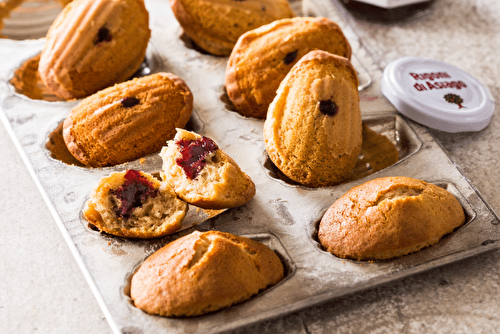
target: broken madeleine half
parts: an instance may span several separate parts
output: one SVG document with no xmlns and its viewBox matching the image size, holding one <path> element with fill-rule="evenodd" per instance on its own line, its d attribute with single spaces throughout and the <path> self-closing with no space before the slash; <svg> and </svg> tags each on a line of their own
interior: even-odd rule
<svg viewBox="0 0 500 334">
<path fill-rule="evenodd" d="M 178 231 L 182 226 L 182 222 L 189 206 L 177 197 L 167 184 L 161 182 L 150 174 L 135 170 L 127 170 L 122 172 L 115 172 L 101 179 L 88 200 L 83 211 L 84 217 L 93 225 L 102 231 L 116 236 L 138 238 L 152 238 L 164 236 Z"/>
</svg>

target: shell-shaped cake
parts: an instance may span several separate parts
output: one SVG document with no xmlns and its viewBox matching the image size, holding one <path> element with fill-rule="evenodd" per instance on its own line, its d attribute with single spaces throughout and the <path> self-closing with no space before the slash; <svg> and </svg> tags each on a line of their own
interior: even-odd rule
<svg viewBox="0 0 500 334">
<path fill-rule="evenodd" d="M 53 23 L 47 33 L 45 46 L 41 54 L 39 66 L 39 73 L 42 81 L 55 95 L 63 99 L 71 99 L 85 97 L 114 84 L 129 79 L 140 67 L 144 59 L 150 36 L 149 21 L 149 15 L 142 0 L 75 0 L 67 5 Z"/>
<path fill-rule="evenodd" d="M 193 205 L 207 209 L 220 209 L 231 208 L 243 205 L 254 197 L 256 190 L 252 180 L 238 165 L 233 159 L 220 149 L 212 139 L 193 132 L 178 129 L 174 139 L 169 141 L 160 154 L 163 160 L 162 177 L 181 199 Z"/>
<path fill-rule="evenodd" d="M 145 77 L 137 78 L 112 86 L 82 100 L 70 113 L 64 122 L 63 135 L 66 146 L 72 155 L 85 165 L 92 167 L 111 166 L 126 162 L 160 151 L 164 144 L 175 136 L 176 128 L 181 128 L 185 126 L 191 117 L 193 106 L 193 96 L 187 84 L 180 78 L 170 73 L 157 73 Z"/>
<path fill-rule="evenodd" d="M 102 231 L 117 236 L 135 238 L 156 238 L 171 234 L 179 230 L 188 208 L 187 203 L 179 199 L 171 189 L 150 174 L 135 170 L 127 170 L 122 172 L 115 172 L 101 179 L 91 194 L 90 198 L 86 203 L 83 213 L 84 217 L 93 225 Z"/>
<path fill-rule="evenodd" d="M 191 39 L 202 49 L 211 54 L 221 56 L 228 56 L 238 39 L 243 33 L 276 20 L 296 16 L 287 0 L 247 0 L 243 1 L 233 0 L 170 0 L 170 5 L 176 18 L 186 35 Z"/>
<path fill-rule="evenodd" d="M 131 279 L 130 294 L 135 306 L 148 313 L 171 317 L 179 317 L 194 316 L 216 311 L 244 301 L 269 286 L 276 284 L 284 278 L 284 267 L 278 255 L 271 249 L 258 241 L 232 234 L 215 231 L 203 232 L 196 231 L 168 244 L 154 253 L 142 263 Z"/>
<path fill-rule="evenodd" d="M 452 232 L 458 227 L 464 224 L 465 218 L 464 210 L 456 197 L 445 189 L 431 183 L 408 177 L 383 177 L 366 182 L 351 189 L 337 200 L 326 212 L 322 218 L 318 231 L 318 239 L 325 249 L 338 257 L 359 260 L 381 260 L 394 258 L 406 255 L 435 244 L 445 235 Z"/>
<path fill-rule="evenodd" d="M 266 150 L 270 158 L 277 168 L 292 180 L 306 186 L 313 187 L 332 186 L 342 182 L 351 175 L 361 149 L 362 141 L 362 127 L 358 88 L 358 80 L 356 72 L 348 59 L 322 51 L 310 51 L 292 68 L 280 85 L 276 96 L 270 106 L 264 125 L 264 135 Z"/>
<path fill-rule="evenodd" d="M 289 71 L 304 55 L 313 50 L 323 50 L 350 59 L 352 50 L 349 43 L 340 27 L 335 23 L 326 18 L 296 17 L 276 21 L 245 33 L 238 40 L 229 58 L 226 71 L 225 83 L 228 96 L 240 114 L 246 116 L 264 119 L 270 104 L 276 95 L 279 85 Z"/>
</svg>

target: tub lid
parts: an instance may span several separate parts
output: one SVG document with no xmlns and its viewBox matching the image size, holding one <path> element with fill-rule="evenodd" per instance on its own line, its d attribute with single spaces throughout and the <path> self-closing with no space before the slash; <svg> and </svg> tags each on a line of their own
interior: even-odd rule
<svg viewBox="0 0 500 334">
<path fill-rule="evenodd" d="M 457 132 L 478 131 L 483 129 L 490 123 L 495 107 L 495 103 L 488 88 L 466 72 L 452 65 L 440 61 L 417 57 L 403 57 L 391 62 L 384 70 L 381 86 L 382 92 L 386 97 L 402 114 L 419 123 L 434 129 L 449 132 Z"/>
</svg>

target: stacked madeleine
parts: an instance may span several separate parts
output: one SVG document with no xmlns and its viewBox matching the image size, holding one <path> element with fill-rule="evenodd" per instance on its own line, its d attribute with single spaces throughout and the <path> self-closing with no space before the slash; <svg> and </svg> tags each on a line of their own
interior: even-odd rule
<svg viewBox="0 0 500 334">
<path fill-rule="evenodd" d="M 400 257 L 415 252 L 439 242 L 442 237 L 464 224 L 465 220 L 464 210 L 456 197 L 445 189 L 431 183 L 409 177 L 385 177 L 375 179 L 354 187 L 336 201 L 326 212 L 322 218 L 318 231 L 318 239 L 325 249 L 338 257 L 359 260 L 385 260 Z"/>
</svg>

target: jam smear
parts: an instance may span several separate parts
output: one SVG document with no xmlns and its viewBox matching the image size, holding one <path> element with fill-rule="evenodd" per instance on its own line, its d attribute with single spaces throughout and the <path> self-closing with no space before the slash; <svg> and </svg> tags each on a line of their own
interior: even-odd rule
<svg viewBox="0 0 500 334">
<path fill-rule="evenodd" d="M 102 42 L 110 42 L 112 39 L 112 35 L 109 29 L 105 27 L 101 27 L 98 31 L 96 38 L 94 40 L 94 45 L 96 45 Z"/>
<path fill-rule="evenodd" d="M 285 56 L 284 60 L 283 60 L 285 64 L 289 64 L 293 62 L 296 58 L 298 53 L 298 50 L 296 50 L 294 51 L 289 53 Z"/>
<path fill-rule="evenodd" d="M 10 81 L 10 83 L 15 89 L 17 93 L 27 96 L 31 99 L 49 101 L 64 101 L 64 99 L 60 98 L 53 94 L 53 92 L 48 89 L 42 81 L 39 74 L 38 69 L 40 57 L 40 53 L 30 58 L 23 62 L 20 67 L 16 69 L 13 76 Z"/>
<path fill-rule="evenodd" d="M 125 182 L 118 188 L 110 191 L 111 194 L 117 197 L 120 202 L 115 209 L 116 216 L 123 219 L 128 219 L 130 216 L 134 208 L 139 207 L 149 198 L 155 198 L 158 194 L 158 189 L 155 188 L 152 183 L 137 170 L 127 170 L 125 176 Z"/>
<path fill-rule="evenodd" d="M 333 101 L 329 100 L 322 100 L 320 101 L 319 102 L 319 109 L 322 114 L 329 116 L 334 116 L 337 114 L 338 110 L 338 106 Z"/>
<path fill-rule="evenodd" d="M 218 147 L 215 142 L 210 139 L 206 137 L 201 138 L 196 140 L 181 140 L 176 142 L 179 148 L 180 154 L 181 152 L 181 157 L 176 160 L 177 164 L 182 167 L 187 177 L 192 180 L 196 178 L 199 173 L 204 167 L 206 164 L 205 160 L 206 156 L 218 149 Z"/>
<path fill-rule="evenodd" d="M 120 101 L 123 107 L 128 108 L 132 107 L 138 104 L 139 104 L 140 100 L 138 98 L 132 97 L 126 97 L 120 100 Z"/>
</svg>

